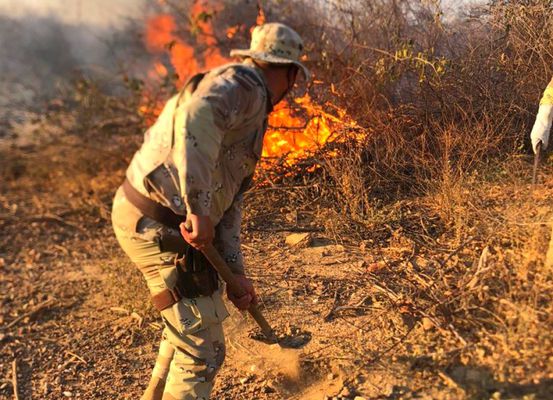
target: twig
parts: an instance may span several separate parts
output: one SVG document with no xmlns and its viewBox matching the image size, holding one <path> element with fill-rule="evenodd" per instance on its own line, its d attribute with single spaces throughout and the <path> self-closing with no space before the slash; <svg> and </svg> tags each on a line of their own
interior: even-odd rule
<svg viewBox="0 0 553 400">
<path fill-rule="evenodd" d="M 323 232 L 325 228 L 313 228 L 291 227 L 273 228 L 253 227 L 248 227 L 247 229 L 251 230 L 267 232 L 319 232 Z"/>
<path fill-rule="evenodd" d="M 330 310 L 329 311 L 324 317 L 323 320 L 328 322 L 333 315 L 336 309 L 338 302 L 339 298 L 338 289 L 335 290 L 335 291 L 333 303 Z"/>
<path fill-rule="evenodd" d="M 163 327 L 162 325 L 156 322 L 151 322 L 147 325 L 153 329 L 157 330 L 161 330 Z"/>
<path fill-rule="evenodd" d="M 88 235 L 87 231 L 81 227 L 65 220 L 59 216 L 52 214 L 48 213 L 48 214 L 26 217 L 21 216 L 9 215 L 4 214 L 0 215 L 0 219 L 9 222 L 19 222 L 23 221 L 28 222 L 43 222 L 41 221 L 50 222 L 56 222 L 79 231 L 80 232 L 86 235 Z"/>
<path fill-rule="evenodd" d="M 241 246 L 246 249 L 260 253 L 259 252 L 259 250 L 251 246 L 247 245 L 243 243 L 242 242 Z"/>
<path fill-rule="evenodd" d="M 371 308 L 362 305 L 366 302 L 365 301 L 371 296 L 364 296 L 360 301 L 355 304 L 351 305 L 347 305 L 339 306 L 334 308 L 333 313 L 336 313 L 340 311 L 347 310 L 365 310 Z"/>
<path fill-rule="evenodd" d="M 71 356 L 71 358 L 67 360 L 60 366 L 59 367 L 60 370 L 63 371 L 72 363 L 78 359 L 74 356 Z"/>
<path fill-rule="evenodd" d="M 11 328 L 23 319 L 27 317 L 29 317 L 46 307 L 52 304 L 54 301 L 53 299 L 49 299 L 41 303 L 36 306 L 31 310 L 23 314 L 12 321 L 6 326 L 6 330 Z"/>
<path fill-rule="evenodd" d="M 447 325 L 451 333 L 465 346 L 467 346 L 467 342 L 458 332 L 453 326 L 451 323 Z"/>
<path fill-rule="evenodd" d="M 459 246 L 452 252 L 441 262 L 440 263 L 441 267 L 444 267 L 449 260 L 458 253 L 465 247 L 475 239 L 473 237 L 469 237 L 468 239 Z"/>
<path fill-rule="evenodd" d="M 15 357 L 12 363 L 12 384 L 14 395 L 15 400 L 19 400 L 20 399 L 19 394 L 18 384 L 17 373 L 17 360 Z"/>
<path fill-rule="evenodd" d="M 74 357 L 79 360 L 85 364 L 88 364 L 88 362 L 84 359 L 78 355 L 70 351 L 66 350 L 65 352 L 70 355 Z"/>
<path fill-rule="evenodd" d="M 132 312 L 131 314 L 131 318 L 132 318 L 136 321 L 139 328 L 142 328 L 144 320 L 144 318 L 137 313 L 136 312 Z"/>
<path fill-rule="evenodd" d="M 447 375 L 441 371 L 437 371 L 438 376 L 449 386 L 453 388 L 459 388 L 459 385 L 451 378 Z"/>
<path fill-rule="evenodd" d="M 466 286 L 467 288 L 473 290 L 477 283 L 478 283 L 479 277 L 482 273 L 487 271 L 489 269 L 487 266 L 487 262 L 489 254 L 489 246 L 485 246 L 483 250 L 479 259 L 476 271 L 473 275 L 472 279 L 468 282 Z"/>
<path fill-rule="evenodd" d="M 122 314 L 127 315 L 131 314 L 130 313 L 130 311 L 124 308 L 120 307 L 110 307 L 110 311 L 111 311 Z"/>
<path fill-rule="evenodd" d="M 257 355 L 249 349 L 249 348 L 245 346 L 241 343 L 238 341 L 233 342 L 239 347 L 248 353 L 252 356 L 253 356 Z M 229 342 L 230 344 L 230 341 Z"/>
<path fill-rule="evenodd" d="M 302 355 L 302 359 L 306 359 L 309 356 L 319 352 L 323 350 L 325 350 L 333 346 L 337 346 L 336 345 L 335 343 L 331 343 L 322 347 L 311 351 Z"/>
</svg>

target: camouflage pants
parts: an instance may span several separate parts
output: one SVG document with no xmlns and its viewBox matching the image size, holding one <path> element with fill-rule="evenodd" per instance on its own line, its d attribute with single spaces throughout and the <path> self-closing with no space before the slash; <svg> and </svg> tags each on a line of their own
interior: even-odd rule
<svg viewBox="0 0 553 400">
<path fill-rule="evenodd" d="M 166 381 L 163 400 L 208 399 L 213 386 L 213 381 L 225 358 L 225 350 L 222 322 L 229 314 L 223 302 L 220 289 L 210 296 L 204 296 L 191 299 L 184 298 L 176 304 L 162 311 L 161 315 L 165 323 L 165 327 L 157 361 L 152 376 Z M 162 252 L 155 238 L 162 229 L 152 220 L 149 225 L 137 234 L 118 228 L 114 222 L 115 233 L 121 247 L 143 274 L 152 295 L 166 288 L 174 286 L 176 275 L 175 263 L 176 253 Z"/>
</svg>

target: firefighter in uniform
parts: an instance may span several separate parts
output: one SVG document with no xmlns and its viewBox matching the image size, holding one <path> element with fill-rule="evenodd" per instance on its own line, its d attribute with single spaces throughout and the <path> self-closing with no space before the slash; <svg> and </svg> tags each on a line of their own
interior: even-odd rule
<svg viewBox="0 0 553 400">
<path fill-rule="evenodd" d="M 137 266 L 146 280 L 154 306 L 159 310 L 165 325 L 158 355 L 150 383 L 142 399 L 208 399 L 213 386 L 213 381 L 225 358 L 225 348 L 222 321 L 229 315 L 222 299 L 222 288 L 217 274 L 201 253 L 202 247 L 212 242 L 232 269 L 247 294 L 239 297 L 227 292 L 228 298 L 240 309 L 247 309 L 256 299 L 254 288 L 246 276 L 240 249 L 240 229 L 243 192 L 248 188 L 261 153 L 268 113 L 292 89 L 299 71 L 307 81 L 310 73 L 299 60 L 303 49 L 301 38 L 295 31 L 283 24 L 269 23 L 254 29 L 249 50 L 232 50 L 231 55 L 241 58 L 241 63 L 222 66 L 191 78 L 180 93 L 169 100 L 154 125 L 146 131 L 143 145 L 135 154 L 126 172 L 126 179 L 115 195 L 112 213 L 112 223 L 119 245 Z M 183 228 L 185 219 L 192 229 Z"/>
</svg>

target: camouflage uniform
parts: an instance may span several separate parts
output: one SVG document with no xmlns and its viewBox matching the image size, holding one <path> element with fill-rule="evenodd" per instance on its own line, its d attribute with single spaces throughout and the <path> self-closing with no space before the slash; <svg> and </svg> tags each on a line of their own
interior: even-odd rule
<svg viewBox="0 0 553 400">
<path fill-rule="evenodd" d="M 127 178 L 137 190 L 185 217 L 187 213 L 209 215 L 216 228 L 215 244 L 235 274 L 244 273 L 243 260 L 240 248 L 240 233 L 242 198 L 241 190 L 248 184 L 261 153 L 263 138 L 267 125 L 267 116 L 271 109 L 270 100 L 263 74 L 251 64 L 230 64 L 211 71 L 203 78 L 194 92 L 178 95 L 169 100 L 156 123 L 146 132 L 144 143 L 134 156 L 126 174 Z M 160 349 L 166 359 L 172 358 L 165 391 L 177 399 L 208 398 L 215 374 L 224 360 L 224 338 L 221 323 L 228 315 L 219 290 L 212 295 L 190 299 L 184 298 L 178 303 L 161 312 L 166 324 L 163 338 L 175 348 L 175 354 L 171 357 L 170 347 L 163 343 Z M 151 293 L 156 293 L 175 284 L 175 253 L 161 251 L 158 239 L 172 235 L 180 239 L 180 233 L 146 217 L 126 199 L 124 191 L 120 187 L 115 196 L 112 217 L 115 233 L 122 247 L 144 275 Z M 159 362 L 157 374 L 163 379 L 166 372 Z"/>
<path fill-rule="evenodd" d="M 309 72 L 299 61 L 303 45 L 297 33 L 284 25 L 274 23 L 256 27 L 253 32 L 250 50 L 235 50 L 235 55 L 247 59 L 241 64 L 229 64 L 208 72 L 194 89 L 197 81 L 193 79 L 180 94 L 169 100 L 155 124 L 146 132 L 143 145 L 135 154 L 125 175 L 131 186 L 142 195 L 170 209 L 185 220 L 188 213 L 203 216 L 209 216 L 215 227 L 214 244 L 235 274 L 244 274 L 244 268 L 240 245 L 242 193 L 249 184 L 262 150 L 263 137 L 267 127 L 267 115 L 272 110 L 271 99 L 264 73 L 251 59 L 261 60 L 273 64 L 295 64 L 308 80 Z M 209 296 L 183 298 L 172 306 L 161 311 L 165 327 L 151 383 L 166 380 L 165 388 L 155 386 L 155 394 L 145 394 L 144 398 L 159 399 L 163 390 L 163 399 L 208 399 L 213 385 L 213 380 L 225 357 L 224 338 L 221 322 L 229 315 L 222 300 L 222 288 Z M 112 221 L 116 236 L 122 248 L 142 272 L 152 295 L 174 287 L 177 279 L 175 263 L 178 253 L 164 249 L 163 242 L 183 240 L 179 232 L 145 216 L 127 199 L 123 188 L 119 188 L 114 199 Z"/>
</svg>

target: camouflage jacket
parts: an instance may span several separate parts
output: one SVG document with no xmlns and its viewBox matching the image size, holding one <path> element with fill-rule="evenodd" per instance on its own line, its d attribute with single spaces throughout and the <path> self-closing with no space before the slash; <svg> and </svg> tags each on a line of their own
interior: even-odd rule
<svg viewBox="0 0 553 400">
<path fill-rule="evenodd" d="M 216 228 L 215 244 L 235 273 L 243 273 L 243 261 L 240 249 L 240 236 L 242 193 L 249 183 L 261 154 L 263 139 L 267 126 L 267 117 L 272 108 L 269 93 L 262 72 L 250 64 L 230 64 L 210 71 L 203 77 L 194 91 L 185 90 L 168 101 L 157 121 L 146 133 L 143 145 L 135 154 L 126 174 L 127 178 L 136 189 L 184 217 L 188 213 L 199 215 L 209 215 Z M 113 223 L 128 229 L 134 229 L 142 215 L 128 203 L 129 216 Z M 120 189 L 114 202 L 124 202 L 124 195 Z"/>
</svg>

